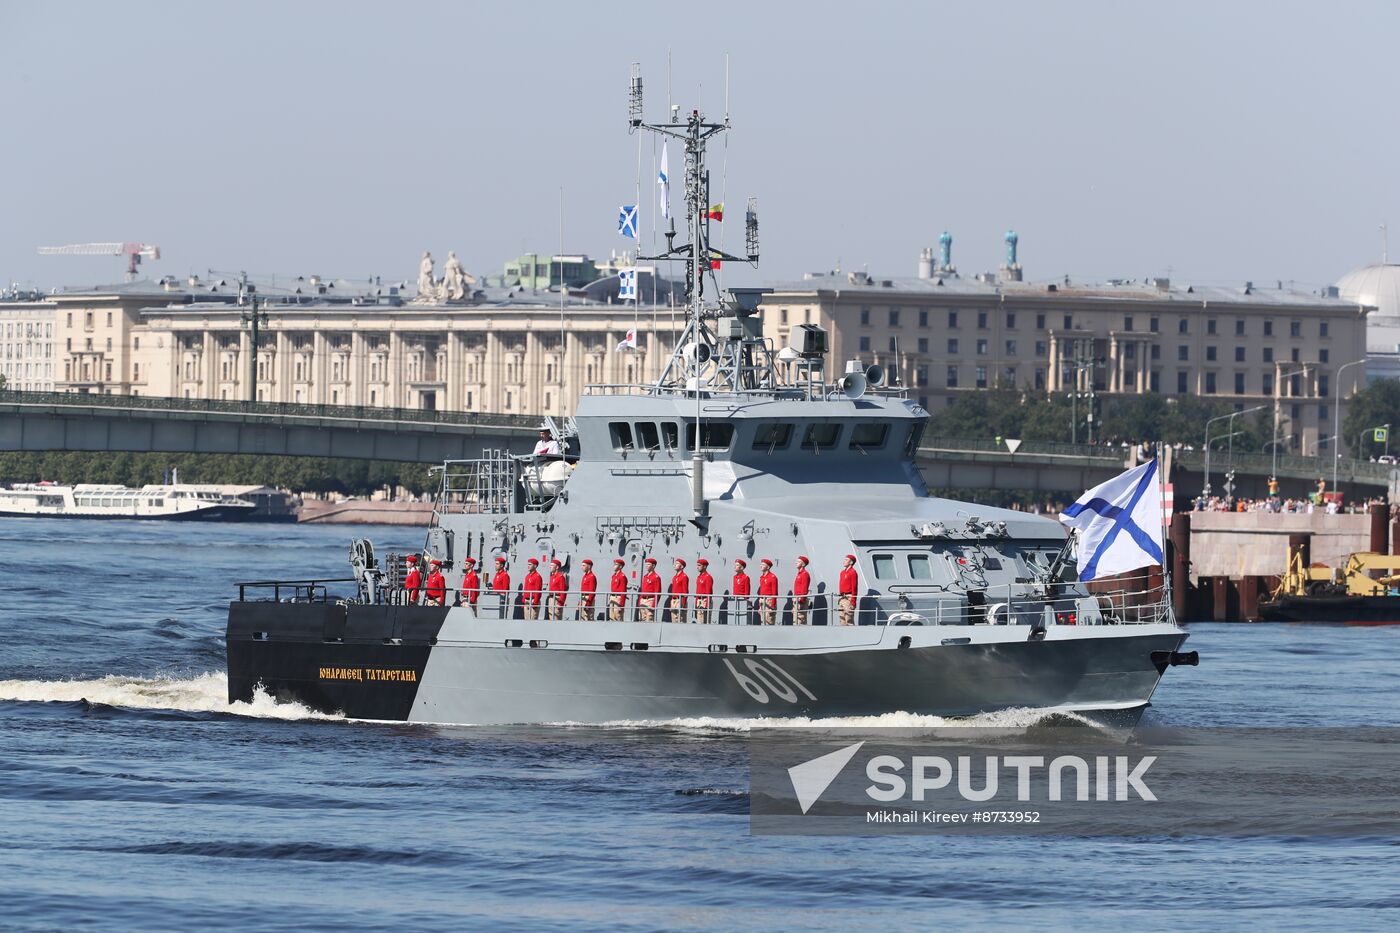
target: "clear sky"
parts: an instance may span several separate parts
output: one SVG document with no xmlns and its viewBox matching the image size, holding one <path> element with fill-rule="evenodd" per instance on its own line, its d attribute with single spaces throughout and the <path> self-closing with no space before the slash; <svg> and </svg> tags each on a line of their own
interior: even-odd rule
<svg viewBox="0 0 1400 933">
<path fill-rule="evenodd" d="M 36 256 L 36 246 L 116 239 L 159 244 L 164 258 L 144 268 L 155 275 L 245 269 L 250 273 L 414 280 L 420 250 L 456 251 L 471 272 L 494 272 L 519 252 L 557 250 L 562 187 L 564 250 L 603 256 L 630 243 L 616 236 L 617 205 L 635 200 L 639 147 L 624 125 L 628 63 L 642 62 L 649 120 L 665 113 L 669 51 L 673 101 L 717 117 L 724 108 L 724 53 L 730 54 L 730 143 L 711 152 L 714 189 L 724 188 L 731 246 L 739 245 L 744 198 L 759 197 L 764 260 L 756 277 L 725 269 L 730 283 L 794 278 L 809 270 L 867 268 L 874 275 L 914 275 L 919 251 L 949 229 L 963 274 L 996 268 L 1007 228 L 1017 229 L 1028 279 L 1172 276 L 1175 281 L 1219 284 L 1289 280 L 1314 289 L 1381 255 L 1380 223 L 1392 223 L 1400 256 L 1400 136 L 1394 66 L 1400 3 L 1284 2 L 653 3 L 171 2 L 74 3 L 0 0 L 4 143 L 0 150 L 0 281 L 45 287 L 119 280 L 120 260 Z M 643 227 L 649 231 L 656 190 L 649 139 L 642 154 Z"/>
</svg>

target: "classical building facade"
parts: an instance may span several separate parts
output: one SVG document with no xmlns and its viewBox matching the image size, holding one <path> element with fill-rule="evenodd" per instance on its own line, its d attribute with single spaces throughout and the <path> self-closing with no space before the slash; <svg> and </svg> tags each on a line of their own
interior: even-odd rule
<svg viewBox="0 0 1400 933">
<path fill-rule="evenodd" d="M 527 414 L 570 415 L 585 384 L 648 382 L 657 378 L 683 323 L 675 310 L 573 301 L 560 304 L 511 301 L 464 306 L 416 304 L 393 306 L 343 304 L 259 305 L 260 333 L 255 381 L 258 401 Z M 141 395 L 240 400 L 249 396 L 252 341 L 248 305 L 195 304 L 144 309 L 131 331 L 130 390 Z M 634 330 L 636 348 L 618 348 Z"/>
<path fill-rule="evenodd" d="M 6 387 L 25 391 L 54 391 L 54 317 L 52 304 L 42 300 L 0 300 L 0 374 Z"/>
<path fill-rule="evenodd" d="M 1334 288 L 1320 295 L 1246 284 L 1239 288 L 1183 288 L 1164 279 L 1091 285 L 1021 282 L 1019 266 L 965 280 L 924 256 L 919 277 L 880 280 L 862 273 L 811 275 L 801 281 L 776 284 L 764 300 L 766 333 L 780 346 L 788 343 L 797 324 L 815 323 L 829 330 L 833 362 L 854 359 L 887 366 L 933 411 L 963 393 L 995 386 L 1086 394 L 1149 393 L 1219 397 L 1242 409 L 1263 405 L 1278 408 L 1281 432 L 1302 453 L 1330 447 L 1335 404 L 1363 383 L 1365 366 L 1340 367 L 1365 358 L 1367 307 L 1338 298 Z"/>
</svg>

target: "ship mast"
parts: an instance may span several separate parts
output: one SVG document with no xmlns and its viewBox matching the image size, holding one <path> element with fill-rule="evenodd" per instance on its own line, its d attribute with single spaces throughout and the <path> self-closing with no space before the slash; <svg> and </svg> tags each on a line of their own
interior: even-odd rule
<svg viewBox="0 0 1400 933">
<path fill-rule="evenodd" d="M 669 123 L 646 123 L 643 118 L 643 100 L 640 64 L 631 64 L 628 106 L 629 134 L 641 129 L 683 143 L 685 171 L 683 197 L 689 241 L 678 244 L 674 218 L 666 235 L 666 249 L 655 255 L 638 255 L 641 260 L 657 262 L 685 262 L 686 326 L 657 384 L 658 390 L 676 378 L 683 378 L 685 391 L 693 394 L 696 406 L 694 437 L 692 448 L 692 503 L 695 523 L 702 523 L 707 513 L 703 492 L 703 442 L 701 402 L 706 364 L 717 357 L 719 348 L 715 333 L 705 324 L 706 318 L 717 321 L 723 309 L 714 268 L 726 261 L 757 265 L 758 254 L 756 202 L 750 198 L 746 213 L 745 257 L 728 255 L 710 245 L 710 175 L 704 163 L 708 141 L 731 128 L 727 111 L 722 122 L 708 122 L 700 111 L 694 108 L 682 123 L 678 105 L 672 105 Z M 707 276 L 712 300 L 707 304 L 705 294 Z M 730 388 L 740 390 L 737 383 Z"/>
</svg>

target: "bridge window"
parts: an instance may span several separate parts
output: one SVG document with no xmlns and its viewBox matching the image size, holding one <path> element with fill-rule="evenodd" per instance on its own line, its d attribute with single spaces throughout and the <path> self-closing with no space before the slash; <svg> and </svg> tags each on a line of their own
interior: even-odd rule
<svg viewBox="0 0 1400 933">
<path fill-rule="evenodd" d="M 905 449 L 906 456 L 913 457 L 919 448 L 926 426 L 926 422 L 921 421 L 912 425 L 906 438 Z"/>
<path fill-rule="evenodd" d="M 885 444 L 888 434 L 889 425 L 885 423 L 876 422 L 858 424 L 853 428 L 848 448 L 861 450 L 882 448 Z"/>
<path fill-rule="evenodd" d="M 658 430 L 656 424 L 648 422 L 639 422 L 636 426 L 638 443 L 641 449 L 648 451 L 656 451 L 660 449 L 660 443 Z"/>
<path fill-rule="evenodd" d="M 702 422 L 701 437 L 702 443 L 700 449 L 712 451 L 727 451 L 732 443 L 734 432 L 734 427 L 731 423 L 723 422 Z M 687 447 L 692 451 L 696 449 L 695 438 L 695 427 L 694 422 L 688 422 L 686 426 Z"/>
<path fill-rule="evenodd" d="M 679 448 L 679 425 L 675 422 L 663 422 L 661 425 L 662 437 L 667 450 L 674 450 Z"/>
<path fill-rule="evenodd" d="M 924 554 L 909 554 L 908 559 L 908 565 L 910 577 L 915 580 L 932 580 L 932 571 L 929 556 Z"/>
<path fill-rule="evenodd" d="M 840 425 L 833 423 L 813 423 L 808 426 L 801 445 L 803 450 L 813 450 L 830 449 L 835 446 L 840 434 Z"/>
<path fill-rule="evenodd" d="M 619 451 L 629 451 L 634 449 L 633 436 L 631 426 L 628 422 L 612 422 L 609 426 L 613 447 Z"/>
<path fill-rule="evenodd" d="M 896 575 L 896 566 L 893 554 L 873 554 L 872 559 L 872 566 L 877 580 L 887 580 L 894 579 Z"/>
<path fill-rule="evenodd" d="M 766 423 L 760 424 L 755 434 L 753 449 L 758 450 L 765 450 L 770 453 L 788 447 L 792 434 L 792 425 L 784 423 Z"/>
</svg>

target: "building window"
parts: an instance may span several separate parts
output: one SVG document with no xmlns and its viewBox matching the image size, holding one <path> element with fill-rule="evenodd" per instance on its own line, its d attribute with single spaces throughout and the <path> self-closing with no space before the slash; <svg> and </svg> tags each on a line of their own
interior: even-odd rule
<svg viewBox="0 0 1400 933">
<path fill-rule="evenodd" d="M 1245 362 L 1246 358 L 1246 352 L 1244 347 L 1240 346 L 1235 348 L 1235 362 Z"/>
<path fill-rule="evenodd" d="M 977 314 L 977 328 L 980 330 L 985 330 L 988 325 L 988 314 L 984 311 L 979 311 Z"/>
<path fill-rule="evenodd" d="M 1036 323 L 1035 325 L 1037 330 L 1044 330 L 1046 326 L 1046 315 L 1042 313 L 1037 314 L 1035 319 Z"/>
<path fill-rule="evenodd" d="M 1265 347 L 1262 351 L 1262 358 L 1264 363 L 1272 363 L 1274 360 L 1274 351 L 1272 347 Z"/>
<path fill-rule="evenodd" d="M 1154 393 L 1160 392 L 1160 373 L 1156 371 L 1152 371 L 1150 374 L 1150 391 Z"/>
<path fill-rule="evenodd" d="M 862 352 L 869 352 L 871 348 L 871 344 L 870 337 L 866 336 L 859 337 L 859 350 Z"/>
<path fill-rule="evenodd" d="M 1272 395 L 1274 391 L 1274 376 L 1271 374 L 1264 374 L 1262 377 L 1262 394 L 1267 395 Z"/>
<path fill-rule="evenodd" d="M 988 341 L 985 339 L 978 339 L 976 342 L 976 354 L 985 356 L 988 352 Z"/>
<path fill-rule="evenodd" d="M 889 311 L 889 326 L 894 327 L 900 326 L 900 314 L 899 309 L 891 308 Z"/>
<path fill-rule="evenodd" d="M 1301 337 L 1301 331 L 1302 329 L 1300 321 L 1290 321 L 1290 337 L 1296 338 Z"/>
<path fill-rule="evenodd" d="M 140 339 L 138 335 L 133 338 L 133 350 L 135 351 L 140 349 Z"/>
<path fill-rule="evenodd" d="M 958 312 L 955 310 L 950 310 L 947 315 L 948 324 L 946 325 L 950 328 L 954 328 L 958 327 Z"/>
<path fill-rule="evenodd" d="M 1207 335 L 1216 335 L 1217 331 L 1217 323 L 1215 319 L 1207 319 Z"/>
<path fill-rule="evenodd" d="M 1212 372 L 1207 372 L 1205 375 L 1205 394 L 1216 394 L 1216 374 Z"/>
<path fill-rule="evenodd" d="M 1047 355 L 1047 343 L 1044 341 L 1036 341 L 1034 347 L 1036 357 L 1043 357 Z"/>
<path fill-rule="evenodd" d="M 1158 333 L 1160 329 L 1159 325 L 1160 322 L 1158 317 L 1151 317 L 1149 320 L 1149 330 L 1153 333 Z"/>
<path fill-rule="evenodd" d="M 929 380 L 929 371 L 927 365 L 919 365 L 915 371 L 915 382 L 918 387 L 927 387 Z"/>
<path fill-rule="evenodd" d="M 1038 390 L 1045 390 L 1045 368 L 1036 368 L 1034 372 L 1034 387 Z"/>
<path fill-rule="evenodd" d="M 1245 336 L 1245 321 L 1242 319 L 1236 319 L 1235 324 L 1235 336 Z"/>
<path fill-rule="evenodd" d="M 1290 352 L 1292 362 L 1300 362 L 1300 349 L 1296 348 L 1292 348 Z"/>
<path fill-rule="evenodd" d="M 917 341 L 917 352 L 923 354 L 928 353 L 929 343 L 928 338 L 920 337 Z"/>
<path fill-rule="evenodd" d="M 948 366 L 946 372 L 946 387 L 954 388 L 958 386 L 958 367 L 954 366 Z"/>
<path fill-rule="evenodd" d="M 1136 345 L 1132 343 L 1128 343 L 1123 346 L 1123 355 L 1125 359 L 1135 359 L 1136 353 Z"/>
<path fill-rule="evenodd" d="M 787 325 L 789 321 L 788 314 L 788 309 L 784 308 L 780 310 L 780 324 Z"/>
<path fill-rule="evenodd" d="M 73 325 L 73 321 L 72 312 L 67 312 L 66 317 L 66 326 L 71 328 Z"/>
<path fill-rule="evenodd" d="M 1180 394 L 1185 394 L 1188 390 L 1188 374 L 1184 371 L 1178 371 L 1177 378 L 1177 392 Z"/>
<path fill-rule="evenodd" d="M 1007 312 L 1006 317 L 1006 329 L 1014 329 L 1016 326 L 1016 314 L 1013 312 Z"/>
<path fill-rule="evenodd" d="M 1273 323 L 1270 319 L 1263 322 L 1263 335 L 1267 337 L 1273 336 Z"/>
<path fill-rule="evenodd" d="M 1241 373 L 1234 373 L 1234 388 L 1236 396 L 1245 394 L 1245 374 Z"/>
<path fill-rule="evenodd" d="M 1073 330 L 1073 316 L 1068 314 L 1063 316 L 1063 326 L 1065 330 Z"/>
<path fill-rule="evenodd" d="M 984 366 L 978 366 L 976 369 L 976 388 L 987 388 L 987 368 Z"/>
<path fill-rule="evenodd" d="M 929 313 L 927 309 L 921 309 L 918 313 L 918 321 L 920 327 L 928 327 Z"/>
<path fill-rule="evenodd" d="M 898 348 L 897 337 L 890 336 L 889 341 L 889 351 L 892 353 L 898 353 Z"/>
<path fill-rule="evenodd" d="M 112 337 L 107 337 L 106 340 L 106 350 L 110 352 L 112 349 Z"/>
<path fill-rule="evenodd" d="M 1003 371 L 1003 376 L 1001 384 L 1008 387 L 1014 387 L 1016 384 L 1016 376 L 1017 372 L 1016 367 L 1005 367 Z"/>
<path fill-rule="evenodd" d="M 1217 357 L 1217 346 L 1211 345 L 1206 348 L 1206 357 L 1207 361 L 1216 361 Z"/>
<path fill-rule="evenodd" d="M 1017 348 L 1015 340 L 1007 340 L 1005 343 L 1005 356 L 1013 356 L 1017 355 Z"/>
<path fill-rule="evenodd" d="M 1185 361 L 1189 360 L 1189 345 L 1178 345 L 1178 361 Z"/>
<path fill-rule="evenodd" d="M 1296 422 L 1301 419 L 1301 412 L 1302 406 L 1298 404 L 1294 404 L 1290 406 L 1290 414 L 1292 419 Z"/>
<path fill-rule="evenodd" d="M 1133 330 L 1133 316 L 1124 316 L 1124 330 L 1129 331 Z"/>
<path fill-rule="evenodd" d="M 1329 376 L 1326 374 L 1319 374 L 1317 384 L 1319 397 L 1327 397 L 1329 394 Z"/>
<path fill-rule="evenodd" d="M 1152 361 L 1156 361 L 1160 359 L 1160 352 L 1161 348 L 1160 345 L 1154 344 L 1150 346 L 1150 358 Z"/>
<path fill-rule="evenodd" d="M 950 355 L 956 355 L 958 352 L 958 348 L 959 342 L 957 338 L 949 338 L 947 341 L 947 353 Z"/>
<path fill-rule="evenodd" d="M 870 310 L 867 306 L 860 309 L 860 314 L 859 321 L 862 326 L 868 326 L 870 323 Z"/>
<path fill-rule="evenodd" d="M 1325 321 L 1319 322 L 1319 336 L 1323 338 L 1329 337 L 1329 322 Z"/>
<path fill-rule="evenodd" d="M 1189 334 L 1189 320 L 1185 318 L 1178 321 L 1178 334 Z"/>
</svg>

